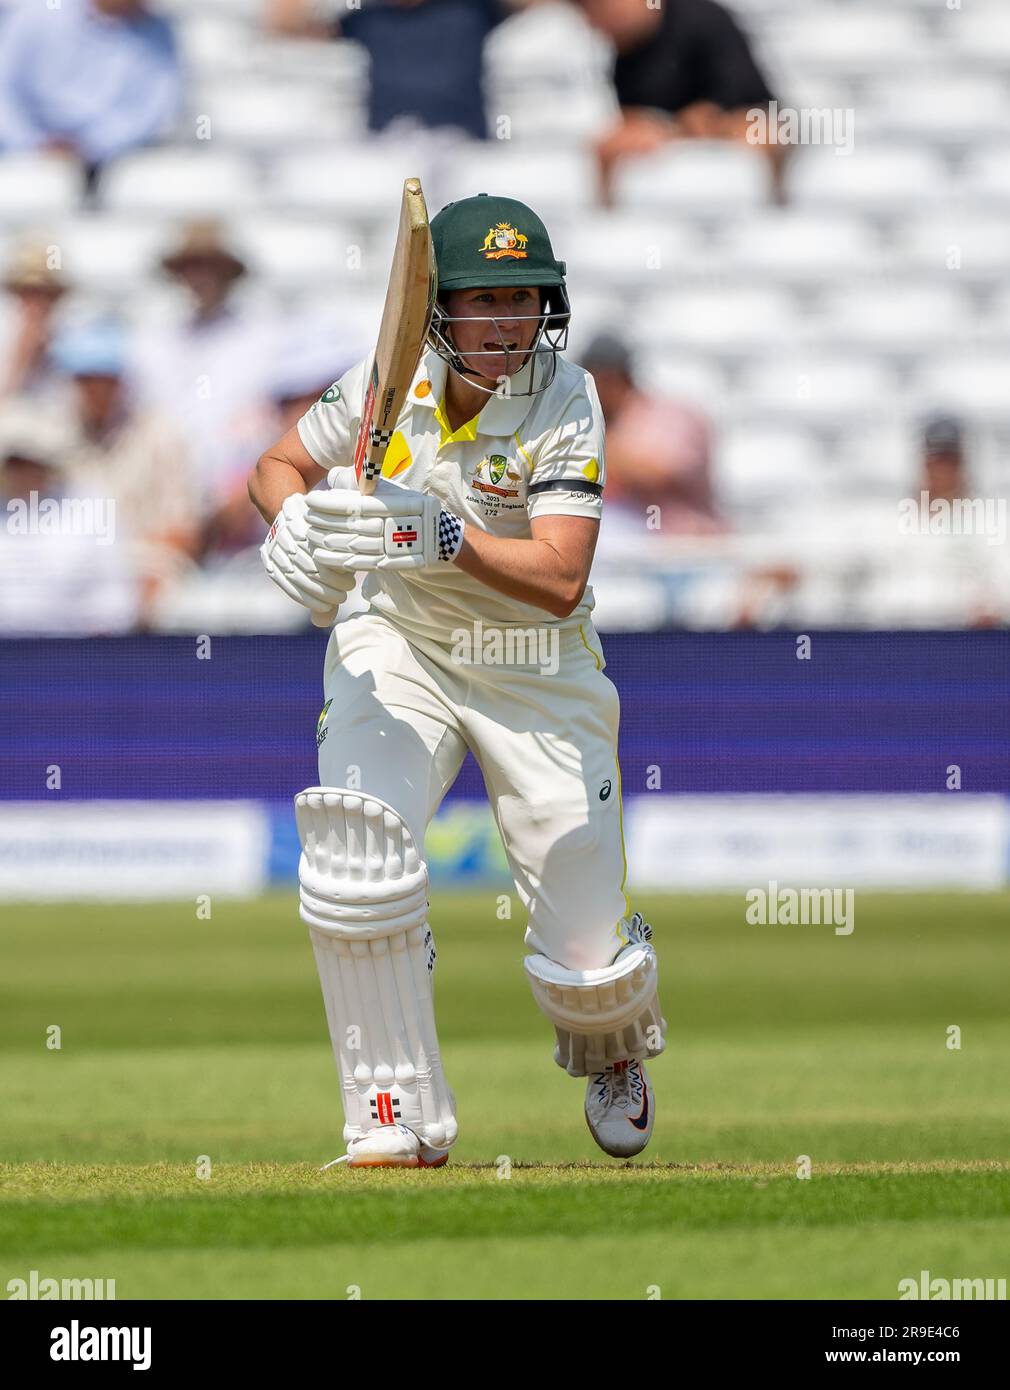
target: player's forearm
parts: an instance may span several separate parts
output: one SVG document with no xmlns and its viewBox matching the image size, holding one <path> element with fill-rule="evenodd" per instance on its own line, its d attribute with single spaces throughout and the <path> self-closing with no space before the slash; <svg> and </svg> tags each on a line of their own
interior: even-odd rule
<svg viewBox="0 0 1010 1390">
<path fill-rule="evenodd" d="M 559 618 L 567 617 L 579 603 L 586 586 L 586 579 L 581 569 L 569 563 L 549 541 L 542 539 L 512 539 L 493 536 L 468 524 L 455 565 L 497 591 L 543 609 Z"/>
<path fill-rule="evenodd" d="M 249 478 L 248 489 L 250 499 L 268 525 L 273 522 L 286 499 L 293 494 L 308 492 L 306 480 L 300 471 L 287 461 L 269 453 L 262 455 Z"/>
</svg>

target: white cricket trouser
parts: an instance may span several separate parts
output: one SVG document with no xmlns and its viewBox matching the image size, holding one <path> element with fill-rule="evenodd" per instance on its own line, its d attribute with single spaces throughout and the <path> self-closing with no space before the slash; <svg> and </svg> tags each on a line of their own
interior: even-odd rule
<svg viewBox="0 0 1010 1390">
<path fill-rule="evenodd" d="M 611 963 L 626 941 L 616 929 L 627 912 L 620 776 L 616 755 L 620 697 L 604 671 L 602 649 L 592 624 L 553 630 L 557 671 L 545 666 L 465 664 L 452 660 L 452 646 L 405 635 L 380 614 L 367 611 L 334 626 L 325 659 L 324 698 L 331 703 L 320 725 L 319 772 L 321 786 L 350 787 L 385 801 L 399 812 L 420 847 L 430 820 L 455 779 L 469 748 L 481 769 L 517 891 L 528 915 L 526 945 L 569 969 L 595 969 Z"/>
</svg>

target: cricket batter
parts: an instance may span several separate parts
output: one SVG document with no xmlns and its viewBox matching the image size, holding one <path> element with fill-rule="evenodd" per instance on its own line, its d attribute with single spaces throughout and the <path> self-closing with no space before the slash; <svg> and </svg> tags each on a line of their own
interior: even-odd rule
<svg viewBox="0 0 1010 1390">
<path fill-rule="evenodd" d="M 271 529 L 261 553 L 271 579 L 328 624 L 363 570 L 368 609 L 333 627 L 325 657 L 323 709 L 317 731 L 320 785 L 296 795 L 301 911 L 313 943 L 342 1091 L 350 1166 L 439 1166 L 457 1136 L 456 1100 L 442 1068 L 433 1003 L 434 944 L 427 918 L 426 829 L 470 749 L 480 767 L 519 896 L 527 913 L 525 970 L 536 1002 L 555 1028 L 555 1061 L 573 1077 L 586 1077 L 585 1116 L 596 1143 L 614 1157 L 634 1155 L 648 1143 L 654 1124 L 653 1092 L 643 1061 L 665 1047 L 651 929 L 628 905 L 617 741 L 620 703 L 591 620 L 592 592 L 587 583 L 597 538 L 605 477 L 603 417 L 592 377 L 562 357 L 570 311 L 564 273 L 541 219 L 520 201 L 483 194 L 446 205 L 430 224 L 440 286 L 431 329 L 372 496 L 361 496 L 351 466 L 371 357 L 351 368 L 257 464 L 249 493 Z"/>
</svg>

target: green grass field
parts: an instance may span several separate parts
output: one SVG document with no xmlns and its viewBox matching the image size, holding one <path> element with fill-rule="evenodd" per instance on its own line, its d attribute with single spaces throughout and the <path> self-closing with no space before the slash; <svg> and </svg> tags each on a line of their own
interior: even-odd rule
<svg viewBox="0 0 1010 1390">
<path fill-rule="evenodd" d="M 432 918 L 439 949 L 436 988 L 443 1056 L 459 1105 L 461 1135 L 446 1169 L 424 1172 L 318 1170 L 343 1150 L 338 1089 L 311 950 L 290 893 L 247 904 L 215 902 L 211 921 L 197 921 L 194 904 L 5 907 L 1 929 L 0 1040 L 0 1287 L 15 1277 L 115 1278 L 118 1298 L 680 1298 L 895 1298 L 902 1277 L 1010 1277 L 1010 1019 L 1006 1010 L 1010 895 L 858 896 L 855 933 L 842 938 L 819 926 L 747 926 L 742 897 L 636 898 L 656 932 L 669 1048 L 651 1067 L 659 1106 L 655 1137 L 643 1156 L 625 1165 L 595 1148 L 582 1119 L 583 1088 L 552 1063 L 550 1027 L 535 1008 L 522 971 L 522 920 L 499 922 L 490 894 L 434 896 Z M 810 1156 L 812 1177 L 796 1177 L 799 1156 Z M 961 1029 L 961 1049 L 948 1048 L 949 1027 Z M 60 1049 L 46 1047 L 52 1027 L 60 1028 Z M 201 1155 L 210 1160 L 210 1178 L 197 1176 Z"/>
</svg>

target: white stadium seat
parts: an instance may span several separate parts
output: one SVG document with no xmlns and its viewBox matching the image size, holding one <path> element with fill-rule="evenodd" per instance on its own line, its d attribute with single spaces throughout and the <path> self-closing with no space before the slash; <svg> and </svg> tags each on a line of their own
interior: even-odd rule
<svg viewBox="0 0 1010 1390">
<path fill-rule="evenodd" d="M 231 224 L 228 238 L 248 262 L 252 271 L 278 286 L 295 287 L 302 285 L 360 282 L 376 268 L 375 257 L 361 256 L 359 266 L 355 249 L 361 237 L 350 225 L 342 225 L 330 219 L 313 219 L 258 213 Z"/>
<path fill-rule="evenodd" d="M 1004 0 L 974 0 L 970 5 L 962 3 L 961 9 L 943 12 L 940 34 L 946 60 L 960 65 L 973 64 L 981 67 L 990 65 L 1004 76 L 1010 64 L 1010 14 Z"/>
<path fill-rule="evenodd" d="M 813 496 L 824 487 L 826 472 L 824 445 L 811 432 L 749 422 L 727 427 L 721 434 L 717 445 L 715 475 L 720 498 L 733 513 L 743 518 L 749 511 L 775 505 L 798 494 L 804 498 Z"/>
<path fill-rule="evenodd" d="M 682 210 L 688 213 L 716 214 L 762 205 L 769 197 L 770 186 L 768 161 L 757 148 L 730 142 L 685 141 L 671 143 L 654 154 L 624 161 L 618 167 L 614 182 L 615 200 L 626 209 Z"/>
<path fill-rule="evenodd" d="M 1006 218 L 993 211 L 966 210 L 962 207 L 957 214 L 942 212 L 934 216 L 908 218 L 895 228 L 894 264 L 926 272 L 942 272 L 964 279 L 986 276 L 999 276 L 1010 272 L 1010 241 Z"/>
<path fill-rule="evenodd" d="M 792 298 L 786 291 L 769 286 L 735 288 L 680 290 L 649 298 L 632 321 L 642 339 L 654 347 L 715 353 L 722 357 L 748 354 L 795 340 L 801 323 Z"/>
<path fill-rule="evenodd" d="M 226 73 L 247 74 L 252 66 L 257 48 L 264 40 L 243 17 L 223 16 L 201 12 L 187 18 L 177 29 L 183 60 L 187 71 L 195 76 L 205 73 L 221 75 Z"/>
<path fill-rule="evenodd" d="M 233 151 L 195 147 L 153 149 L 126 156 L 111 167 L 102 183 L 102 201 L 110 211 L 143 213 L 182 217 L 231 214 L 254 206 L 258 194 L 256 173 L 245 157 Z"/>
<path fill-rule="evenodd" d="M 297 212 L 339 213 L 346 217 L 382 222 L 395 221 L 399 211 L 403 180 L 417 173 L 415 156 L 409 145 L 399 152 L 392 146 L 367 140 L 363 142 L 323 144 L 276 157 L 266 182 L 266 195 L 269 206 L 278 211 L 290 209 Z"/>
<path fill-rule="evenodd" d="M 991 299 L 987 301 L 981 321 L 977 324 L 977 336 L 979 341 L 985 344 L 987 352 L 994 344 L 1000 354 L 1010 349 L 1010 289 L 1005 287 Z"/>
<path fill-rule="evenodd" d="M 898 285 L 884 280 L 860 285 L 840 285 L 830 291 L 820 310 L 824 318 L 824 337 L 839 348 L 911 355 L 920 354 L 926 344 L 937 342 L 951 344 L 965 340 L 972 331 L 975 317 L 956 283 Z"/>
<path fill-rule="evenodd" d="M 552 149 L 515 141 L 493 141 L 485 145 L 476 144 L 463 148 L 446 171 L 445 185 L 448 199 L 464 198 L 483 191 L 519 199 L 536 209 L 545 221 L 593 206 L 596 200 L 596 165 L 588 150 Z"/>
<path fill-rule="evenodd" d="M 754 363 L 744 370 L 735 392 L 739 408 L 754 414 L 759 410 L 771 415 L 819 421 L 837 428 L 847 428 L 860 418 L 882 414 L 893 407 L 896 394 L 896 378 L 893 372 L 870 362 L 862 355 L 787 353 Z"/>
<path fill-rule="evenodd" d="M 0 214 L 5 222 L 29 223 L 40 217 L 48 217 L 73 210 L 80 203 L 83 184 L 80 170 L 72 160 L 48 154 L 26 154 L 0 155 Z"/>
<path fill-rule="evenodd" d="M 260 76 L 206 83 L 190 97 L 190 107 L 209 119 L 212 140 L 236 146 L 268 149 L 345 138 L 361 133 L 358 114 L 339 103 L 329 84 L 290 81 L 265 83 Z"/>
<path fill-rule="evenodd" d="M 296 320 L 298 316 L 325 318 L 340 325 L 342 340 L 362 344 L 362 355 L 375 343 L 381 317 L 385 292 L 385 284 L 370 287 L 346 288 L 316 287 L 313 291 L 295 299 L 290 308 L 289 318 Z"/>
<path fill-rule="evenodd" d="M 838 208 L 897 214 L 915 206 L 942 205 L 950 195 L 950 179 L 945 161 L 935 152 L 917 146 L 901 145 L 879 148 L 860 143 L 857 129 L 855 147 L 851 155 L 840 154 L 828 146 L 808 147 L 797 151 L 787 174 L 787 185 L 791 197 L 799 207 Z"/>
<path fill-rule="evenodd" d="M 610 291 L 579 278 L 568 280 L 569 294 L 572 306 L 569 347 L 565 355 L 574 362 L 581 363 L 581 355 L 591 338 L 600 333 L 623 333 L 628 313 L 628 298 L 619 292 Z"/>
<path fill-rule="evenodd" d="M 947 410 L 968 414 L 977 418 L 1010 422 L 1010 354 L 996 355 L 980 352 L 962 354 L 939 355 L 922 367 L 915 377 L 910 394 L 910 399 L 918 411 Z"/>
<path fill-rule="evenodd" d="M 699 234 L 695 225 L 677 221 L 669 216 L 651 215 L 616 209 L 597 212 L 552 225 L 550 229 L 559 256 L 566 260 L 572 275 L 585 278 L 591 284 L 638 288 L 648 291 L 660 285 L 665 286 L 686 272 L 699 272 L 709 262 L 708 243 Z"/>
<path fill-rule="evenodd" d="M 857 216 L 798 212 L 791 209 L 766 209 L 752 219 L 743 219 L 728 226 L 725 232 L 726 263 L 738 274 L 753 274 L 785 281 L 827 283 L 841 275 L 872 271 L 879 267 L 883 253 L 880 235 Z"/>
<path fill-rule="evenodd" d="M 165 231 L 158 221 L 113 216 L 106 213 L 88 212 L 58 222 L 57 238 L 64 252 L 64 265 L 69 278 L 76 284 L 101 291 L 128 292 L 157 272 L 159 257 L 164 247 Z"/>
<path fill-rule="evenodd" d="M 790 16 L 787 24 L 775 28 L 775 45 L 783 60 L 797 65 L 829 71 L 847 69 L 862 73 L 895 69 L 929 47 L 929 33 L 916 15 L 864 5 L 818 3 Z"/>
<path fill-rule="evenodd" d="M 1006 82 L 993 75 L 939 74 L 934 72 L 898 82 L 891 76 L 882 81 L 863 102 L 870 107 L 872 126 L 882 139 L 907 139 L 935 146 L 967 146 L 978 140 L 1005 138 L 1010 131 L 1007 118 Z M 862 106 L 856 116 L 856 139 L 859 140 L 863 110 Z"/>
<path fill-rule="evenodd" d="M 983 207 L 1006 209 L 1010 203 L 1010 159 L 1005 146 L 981 151 L 968 159 L 962 171 L 960 185 L 961 194 Z"/>
<path fill-rule="evenodd" d="M 535 6 L 498 27 L 489 37 L 484 54 L 486 81 L 490 89 L 502 82 L 553 89 L 555 93 L 575 78 L 602 80 L 609 70 L 610 46 L 606 39 L 589 25 L 576 9 L 567 5 Z"/>
<path fill-rule="evenodd" d="M 840 441 L 834 465 L 838 478 L 846 484 L 849 491 L 871 492 L 893 496 L 902 495 L 902 490 L 912 487 L 919 475 L 921 422 L 913 413 L 911 417 L 901 416 L 887 420 L 874 422 L 872 428 L 858 427 L 845 432 Z"/>
<path fill-rule="evenodd" d="M 728 405 L 727 380 L 717 364 L 702 361 L 697 358 L 638 352 L 635 357 L 635 378 L 643 388 L 701 408 L 717 421 Z"/>
</svg>

